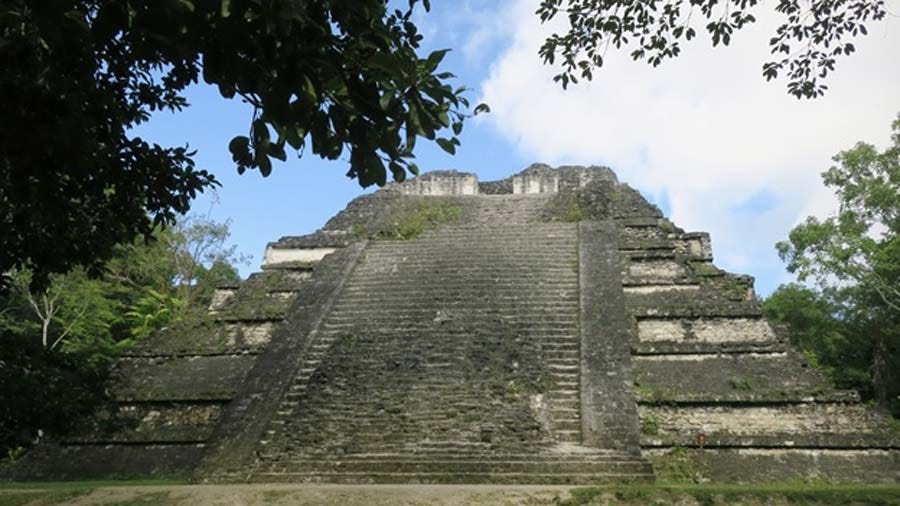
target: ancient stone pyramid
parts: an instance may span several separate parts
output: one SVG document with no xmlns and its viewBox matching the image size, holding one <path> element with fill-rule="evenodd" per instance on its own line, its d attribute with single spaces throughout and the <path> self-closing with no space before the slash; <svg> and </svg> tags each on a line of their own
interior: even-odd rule
<svg viewBox="0 0 900 506">
<path fill-rule="evenodd" d="M 590 483 L 663 478 L 749 481 L 807 479 L 896 483 L 900 477 L 900 439 L 887 420 L 861 404 L 856 393 L 833 390 L 763 318 L 749 277 L 727 273 L 713 266 L 708 234 L 683 232 L 607 168 L 533 166 L 508 179 L 480 184 L 472 173 L 434 172 L 356 199 L 315 234 L 284 238 L 268 246 L 262 271 L 239 286 L 220 287 L 206 322 L 176 327 L 160 333 L 119 361 L 112 390 L 115 402 L 78 434 L 36 450 L 11 474 L 42 479 L 142 476 L 237 481 Z"/>
</svg>

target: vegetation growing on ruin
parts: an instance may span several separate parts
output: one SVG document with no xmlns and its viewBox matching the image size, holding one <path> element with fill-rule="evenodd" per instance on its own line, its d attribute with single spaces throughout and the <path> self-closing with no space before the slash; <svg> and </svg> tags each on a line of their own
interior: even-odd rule
<svg viewBox="0 0 900 506">
<path fill-rule="evenodd" d="M 541 213 L 542 219 L 546 221 L 556 221 L 569 223 L 578 222 L 585 218 L 585 212 L 581 205 L 578 192 L 559 192 L 552 196 L 548 201 Z"/>
<path fill-rule="evenodd" d="M 732 377 L 727 380 L 728 385 L 733 389 L 740 391 L 750 391 L 754 390 L 754 386 L 752 381 L 750 378 L 742 377 Z"/>
<path fill-rule="evenodd" d="M 673 233 L 677 231 L 677 227 L 670 220 L 666 219 L 659 219 L 659 229 L 668 234 Z"/>
<path fill-rule="evenodd" d="M 636 383 L 635 386 L 635 394 L 639 401 L 648 402 L 661 402 L 665 397 L 664 393 L 649 386 Z"/>
<path fill-rule="evenodd" d="M 451 201 L 440 199 L 420 200 L 412 209 L 402 211 L 399 217 L 385 229 L 377 232 L 377 238 L 396 240 L 410 240 L 416 238 L 426 231 L 436 229 L 448 224 L 458 223 L 462 215 L 462 206 Z"/>
<path fill-rule="evenodd" d="M 693 276 L 704 277 L 715 276 L 723 274 L 723 271 L 715 266 L 712 262 L 705 261 L 701 262 L 689 262 Z"/>
<path fill-rule="evenodd" d="M 369 234 L 367 229 L 365 225 L 361 223 L 354 223 L 351 227 L 351 234 L 357 239 L 363 239 L 367 238 Z"/>
<path fill-rule="evenodd" d="M 582 220 L 583 216 L 580 204 L 577 200 L 573 198 L 569 202 L 567 206 L 564 214 L 562 217 L 562 221 L 567 222 L 577 222 Z"/>
<path fill-rule="evenodd" d="M 641 433 L 648 435 L 658 435 L 660 427 L 660 422 L 659 418 L 655 415 L 650 413 L 646 413 L 641 416 Z"/>
<path fill-rule="evenodd" d="M 677 446 L 670 449 L 666 454 L 649 457 L 653 465 L 655 474 L 658 480 L 665 482 L 688 483 L 697 483 L 705 481 L 706 471 L 703 466 L 698 460 L 694 458 L 692 451 L 680 446 Z"/>
</svg>

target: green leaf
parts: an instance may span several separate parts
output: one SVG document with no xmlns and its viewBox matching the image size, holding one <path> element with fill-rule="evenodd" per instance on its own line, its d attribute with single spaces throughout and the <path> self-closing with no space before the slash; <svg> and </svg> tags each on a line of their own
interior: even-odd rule
<svg viewBox="0 0 900 506">
<path fill-rule="evenodd" d="M 378 156 L 375 155 L 368 157 L 367 162 L 366 170 L 368 173 L 370 178 L 379 186 L 383 186 L 387 183 L 386 176 L 386 170 L 382 161 Z"/>
<path fill-rule="evenodd" d="M 427 56 L 426 64 L 425 68 L 429 73 L 436 69 L 440 64 L 450 49 L 443 49 L 434 51 Z"/>
<path fill-rule="evenodd" d="M 476 106 L 474 110 L 474 115 L 478 116 L 476 115 L 483 113 L 490 113 L 490 108 L 487 104 L 483 103 L 481 103 Z"/>
<path fill-rule="evenodd" d="M 318 95 L 316 89 L 309 76 L 305 75 L 303 77 L 303 83 L 302 90 L 304 94 L 309 101 L 313 103 L 318 103 Z"/>
<path fill-rule="evenodd" d="M 300 149 L 304 144 L 304 139 L 306 134 L 305 130 L 301 127 L 288 127 L 286 131 L 285 138 L 288 144 L 295 149 Z"/>
<path fill-rule="evenodd" d="M 438 119 L 441 124 L 445 127 L 449 127 L 450 125 L 450 119 L 448 113 L 445 111 L 441 111 L 438 115 Z"/>
<path fill-rule="evenodd" d="M 406 124 L 408 132 L 410 132 L 416 135 L 425 135 L 425 131 L 423 127 L 417 106 L 413 102 L 410 106 L 408 119 Z"/>
<path fill-rule="evenodd" d="M 392 161 L 389 163 L 389 167 L 392 173 L 393 177 L 396 182 L 403 182 L 406 177 L 406 172 L 401 165 L 396 162 Z"/>
<path fill-rule="evenodd" d="M 393 90 L 385 91 L 379 100 L 379 105 L 383 111 L 387 111 L 390 105 L 394 98 Z"/>
<path fill-rule="evenodd" d="M 271 162 L 266 154 L 260 152 L 257 155 L 256 160 L 259 167 L 260 172 L 263 177 L 267 177 L 270 175 L 272 168 Z"/>
<path fill-rule="evenodd" d="M 452 155 L 455 155 L 456 147 L 451 140 L 443 138 L 437 138 L 436 141 L 437 143 L 443 150 Z"/>
<path fill-rule="evenodd" d="M 274 143 L 269 145 L 268 151 L 268 155 L 279 160 L 283 162 L 287 160 L 287 156 L 283 144 Z"/>
</svg>

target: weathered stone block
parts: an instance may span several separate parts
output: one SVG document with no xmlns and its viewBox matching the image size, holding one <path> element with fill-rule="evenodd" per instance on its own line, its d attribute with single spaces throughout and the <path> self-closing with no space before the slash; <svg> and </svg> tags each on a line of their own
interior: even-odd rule
<svg viewBox="0 0 900 506">
<path fill-rule="evenodd" d="M 478 191 L 478 177 L 473 174 L 454 171 L 433 171 L 398 184 L 391 185 L 391 190 L 406 195 L 441 196 L 476 195 Z"/>
<path fill-rule="evenodd" d="M 638 321 L 638 338 L 640 342 L 690 342 L 713 343 L 760 342 L 776 341 L 776 337 L 768 323 L 763 318 L 705 318 L 683 319 L 655 318 L 643 318 Z"/>
<path fill-rule="evenodd" d="M 885 417 L 859 404 L 809 402 L 797 404 L 773 404 L 758 406 L 711 405 L 689 406 L 642 405 L 639 409 L 643 427 L 642 446 L 698 446 L 698 435 L 703 434 L 706 447 L 731 447 L 738 446 L 753 447 L 884 448 L 889 447 L 900 448 L 900 436 Z"/>
<path fill-rule="evenodd" d="M 222 407 L 222 403 L 163 403 L 145 403 L 113 404 L 100 411 L 83 427 L 77 433 L 63 438 L 67 444 L 108 444 L 123 443 L 168 444 L 204 443 L 210 435 L 220 415 Z"/>
<path fill-rule="evenodd" d="M 749 483 L 803 481 L 860 482 L 865 483 L 897 483 L 900 479 L 900 452 L 890 450 L 870 449 L 846 450 L 818 449 L 760 449 L 648 450 L 644 452 L 652 463 L 656 474 L 665 478 L 680 480 Z"/>
<path fill-rule="evenodd" d="M 225 355 L 223 356 L 206 356 L 161 358 L 125 358 L 119 361 L 114 372 L 117 379 L 112 389 L 113 398 L 123 401 L 223 400 L 229 400 L 235 393 L 254 360 L 253 355 Z"/>
<path fill-rule="evenodd" d="M 828 390 L 830 386 L 821 375 L 799 365 L 798 357 L 789 353 L 778 352 L 774 353 L 651 355 L 636 356 L 633 360 L 635 379 L 641 400 L 651 402 L 753 402 L 795 400 L 813 397 Z"/>
</svg>

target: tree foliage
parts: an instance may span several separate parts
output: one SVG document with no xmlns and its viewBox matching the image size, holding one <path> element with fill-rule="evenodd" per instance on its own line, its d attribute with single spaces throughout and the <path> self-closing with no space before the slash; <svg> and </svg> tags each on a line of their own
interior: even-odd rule
<svg viewBox="0 0 900 506">
<path fill-rule="evenodd" d="M 822 175 L 826 186 L 834 189 L 839 199 L 840 212 L 823 220 L 811 216 L 791 231 L 788 240 L 777 244 L 778 253 L 787 263 L 788 271 L 797 274 L 801 281 L 810 278 L 823 287 L 838 287 L 850 284 L 865 288 L 888 311 L 900 317 L 900 115 L 893 125 L 892 145 L 881 153 L 874 145 L 860 142 L 852 149 L 840 153 L 834 157 L 836 164 Z"/>
<path fill-rule="evenodd" d="M 239 281 L 236 266 L 242 259 L 228 243 L 228 224 L 215 222 L 204 216 L 190 216 L 174 226 L 155 231 L 155 240 L 147 244 L 141 239 L 116 248 L 115 255 L 104 267 L 102 277 L 89 277 L 83 269 L 51 275 L 47 287 L 32 287 L 29 270 L 11 272 L 13 290 L 0 295 L 0 459 L 6 448 L 27 445 L 41 431 L 45 433 L 59 432 L 69 427 L 69 421 L 103 398 L 103 382 L 110 363 L 124 350 L 163 326 L 205 312 L 217 283 Z"/>
<path fill-rule="evenodd" d="M 857 322 L 853 320 L 854 314 L 845 311 L 841 294 L 828 291 L 822 292 L 794 283 L 789 283 L 778 287 L 763 303 L 763 310 L 768 320 L 789 325 L 791 343 L 805 355 L 811 364 L 826 374 L 837 388 L 859 390 L 866 399 L 874 398 L 874 389 L 872 381 L 872 341 Z"/>
<path fill-rule="evenodd" d="M 566 87 L 580 78 L 591 80 L 595 70 L 603 65 L 603 59 L 610 45 L 617 49 L 630 48 L 630 56 L 635 60 L 645 60 L 654 67 L 667 59 L 679 56 L 683 43 L 697 37 L 698 30 L 707 32 L 714 46 L 728 46 L 736 32 L 757 21 L 758 0 L 542 0 L 536 13 L 544 23 L 562 15 L 568 20 L 568 32 L 548 37 L 539 52 L 546 63 L 553 64 L 559 59 L 562 70 L 554 79 Z M 769 41 L 771 60 L 763 64 L 762 72 L 768 81 L 784 73 L 788 78 L 788 92 L 798 98 L 812 98 L 823 95 L 828 88 L 822 81 L 834 70 L 838 58 L 855 52 L 853 41 L 857 36 L 867 34 L 867 24 L 883 19 L 887 13 L 884 0 L 813 0 L 809 2 L 794 0 L 777 0 L 775 10 L 784 20 Z"/>
<path fill-rule="evenodd" d="M 79 353 L 63 353 L 47 350 L 29 336 L 17 335 L 0 330 L 0 460 L 15 453 L 17 448 L 25 447 L 47 434 L 63 433 L 72 428 L 79 417 L 90 413 L 104 397 L 104 381 L 107 375 L 105 368 L 89 367 L 90 361 Z"/>
<path fill-rule="evenodd" d="M 311 152 L 332 161 L 349 154 L 349 176 L 364 186 L 386 183 L 388 170 L 396 181 L 419 170 L 412 161 L 417 137 L 433 140 L 446 151 L 454 153 L 469 107 L 462 88 L 446 84 L 455 76 L 438 70 L 447 50 L 419 57 L 420 34 L 410 19 L 417 0 L 410 0 L 408 10 L 389 11 L 384 0 L 3 0 L 0 4 L 0 204 L 0 273 L 15 267 L 32 269 L 36 285 L 46 285 L 50 274 L 65 272 L 75 265 L 84 265 L 95 275 L 117 245 L 130 243 L 138 236 L 150 237 L 157 226 L 174 223 L 176 215 L 186 213 L 195 194 L 218 184 L 211 173 L 196 168 L 189 148 L 152 145 L 129 131 L 158 110 L 180 111 L 188 105 L 182 91 L 199 80 L 217 87 L 224 99 L 239 98 L 255 107 L 245 135 L 236 135 L 228 145 L 239 172 L 256 168 L 268 176 L 274 160 L 286 161 L 289 152 Z"/>
<path fill-rule="evenodd" d="M 778 254 L 787 262 L 788 271 L 797 274 L 799 281 L 811 281 L 818 288 L 820 301 L 827 300 L 828 312 L 840 321 L 843 336 L 853 336 L 854 345 L 866 351 L 874 399 L 882 405 L 894 404 L 900 391 L 900 377 L 897 372 L 900 365 L 900 116 L 893 124 L 892 144 L 882 152 L 870 144 L 862 143 L 833 157 L 837 164 L 822 174 L 825 184 L 836 191 L 840 206 L 837 213 L 824 219 L 810 217 L 791 231 L 788 240 L 777 243 Z M 813 309 L 810 304 L 793 304 L 806 310 Z M 841 367 L 840 357 L 833 360 L 834 367 Z M 801 317 L 796 314 L 784 319 L 789 320 Z M 815 337 L 821 342 L 825 335 Z"/>
</svg>

